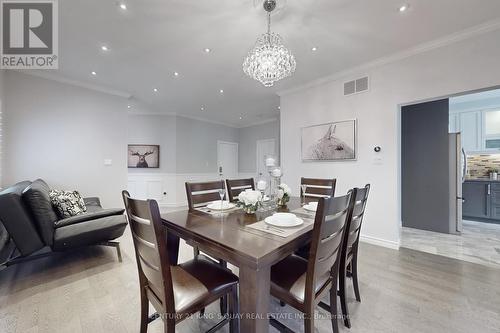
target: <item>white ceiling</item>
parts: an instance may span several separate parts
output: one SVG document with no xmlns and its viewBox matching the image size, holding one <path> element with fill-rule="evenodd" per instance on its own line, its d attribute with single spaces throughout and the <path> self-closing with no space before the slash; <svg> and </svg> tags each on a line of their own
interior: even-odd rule
<svg viewBox="0 0 500 333">
<path fill-rule="evenodd" d="M 297 57 L 297 72 L 270 89 L 244 75 L 241 67 L 243 59 L 259 35 L 265 31 L 265 16 L 259 0 L 124 0 L 128 8 L 125 12 L 119 8 L 115 0 L 61 0 L 59 4 L 60 64 L 57 74 L 65 78 L 107 87 L 130 93 L 133 97 L 131 103 L 135 109 L 142 103 L 154 112 L 176 113 L 223 122 L 239 126 L 260 121 L 277 116 L 279 101 L 276 92 L 368 62 L 500 17 L 500 1 L 494 0 L 288 0 L 284 7 L 274 15 L 272 30 L 281 34 L 287 45 Z M 410 3 L 410 9 L 403 14 L 397 10 L 403 2 Z M 110 52 L 102 52 L 99 47 L 104 44 L 110 47 Z M 213 49 L 209 54 L 203 52 L 206 47 Z M 312 46 L 317 46 L 319 51 L 311 52 Z M 96 71 L 98 76 L 92 76 L 90 71 Z M 153 92 L 154 87 L 159 89 L 158 93 Z M 173 72 L 181 73 L 175 78 Z M 218 92 L 224 88 L 223 96 Z"/>
</svg>

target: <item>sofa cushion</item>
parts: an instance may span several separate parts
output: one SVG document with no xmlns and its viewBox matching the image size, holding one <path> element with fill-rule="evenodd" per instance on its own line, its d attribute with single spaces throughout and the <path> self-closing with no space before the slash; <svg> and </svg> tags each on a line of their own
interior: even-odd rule
<svg viewBox="0 0 500 333">
<path fill-rule="evenodd" d="M 56 228 L 58 228 L 73 224 L 79 223 L 105 217 L 116 215 L 121 215 L 124 213 L 124 209 L 100 209 L 96 211 L 90 212 L 79 215 L 59 220 L 55 223 Z"/>
<path fill-rule="evenodd" d="M 103 242 L 112 240 L 122 236 L 127 225 L 127 223 L 125 215 L 115 215 L 69 225 L 55 229 L 53 249 L 55 251 L 62 251 L 69 248 L 97 244 Z"/>
<path fill-rule="evenodd" d="M 67 218 L 83 214 L 87 211 L 83 198 L 78 191 L 51 190 L 49 193 L 50 198 L 53 206 L 56 210 L 61 219 Z"/>
<path fill-rule="evenodd" d="M 31 212 L 36 223 L 40 234 L 45 244 L 50 246 L 53 244 L 54 224 L 59 218 L 54 210 L 49 196 L 50 188 L 42 179 L 38 179 L 32 183 L 22 192 L 22 199 Z"/>
<path fill-rule="evenodd" d="M 0 220 L 15 244 L 21 255 L 26 256 L 44 247 L 45 245 L 40 236 L 37 225 L 34 221 L 31 215 L 27 209 L 21 198 L 21 194 L 22 190 L 14 190 L 9 188 L 4 191 L 0 192 Z"/>
</svg>

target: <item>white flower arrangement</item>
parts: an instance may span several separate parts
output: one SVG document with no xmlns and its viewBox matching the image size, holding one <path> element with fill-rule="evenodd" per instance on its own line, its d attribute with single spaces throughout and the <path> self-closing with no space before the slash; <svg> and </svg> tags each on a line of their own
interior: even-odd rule
<svg viewBox="0 0 500 333">
<path fill-rule="evenodd" d="M 238 197 L 238 205 L 243 207 L 247 213 L 253 213 L 257 210 L 260 203 L 262 199 L 262 193 L 259 191 L 248 189 L 239 194 Z"/>
<path fill-rule="evenodd" d="M 278 186 L 277 194 L 278 200 L 278 204 L 282 206 L 286 205 L 286 204 L 290 199 L 292 191 L 291 191 L 290 187 L 286 184 L 283 183 Z"/>
</svg>

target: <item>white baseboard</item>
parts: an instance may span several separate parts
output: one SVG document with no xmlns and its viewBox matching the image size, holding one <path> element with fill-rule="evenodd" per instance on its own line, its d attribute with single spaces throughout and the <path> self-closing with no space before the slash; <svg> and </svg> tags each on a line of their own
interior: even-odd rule
<svg viewBox="0 0 500 333">
<path fill-rule="evenodd" d="M 370 244 L 384 247 L 396 250 L 399 250 L 400 244 L 399 242 L 390 241 L 374 237 L 364 235 L 360 235 L 360 241 L 363 242 Z"/>
</svg>

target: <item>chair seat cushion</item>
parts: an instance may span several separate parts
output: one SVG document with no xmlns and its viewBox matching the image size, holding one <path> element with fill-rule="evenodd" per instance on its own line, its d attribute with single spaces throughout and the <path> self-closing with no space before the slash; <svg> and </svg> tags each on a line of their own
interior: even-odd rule
<svg viewBox="0 0 500 333">
<path fill-rule="evenodd" d="M 271 294 L 280 299 L 286 298 L 284 299 L 292 298 L 299 303 L 304 303 L 306 282 L 306 277 L 308 261 L 296 255 L 291 255 L 275 265 L 271 269 Z M 315 293 L 319 292 L 331 279 L 329 274 L 317 278 L 315 289 Z"/>
<path fill-rule="evenodd" d="M 124 209 L 100 209 L 102 208 L 96 210 L 92 208 L 88 210 L 88 213 L 86 213 L 74 216 L 59 220 L 55 223 L 55 227 L 58 228 L 73 224 L 84 222 L 101 218 L 111 216 L 117 215 L 121 215 L 124 213 Z"/>
<path fill-rule="evenodd" d="M 231 271 L 209 261 L 205 259 L 194 259 L 171 268 L 176 313 L 180 313 L 185 312 L 191 306 L 199 302 L 203 303 L 204 299 L 211 294 L 219 292 L 232 286 L 238 283 L 238 277 L 231 273 Z"/>
<path fill-rule="evenodd" d="M 125 215 L 115 215 L 68 225 L 55 229 L 53 250 L 58 251 L 76 247 L 95 244 L 115 239 L 122 236 L 127 225 L 127 223 Z"/>
</svg>

